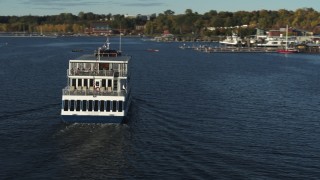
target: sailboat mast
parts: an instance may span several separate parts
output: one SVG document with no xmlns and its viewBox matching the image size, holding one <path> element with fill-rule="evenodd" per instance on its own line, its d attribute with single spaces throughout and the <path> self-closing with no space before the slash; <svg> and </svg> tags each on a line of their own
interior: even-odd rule
<svg viewBox="0 0 320 180">
<path fill-rule="evenodd" d="M 286 27 L 286 51 L 288 48 L 288 24 Z"/>
</svg>

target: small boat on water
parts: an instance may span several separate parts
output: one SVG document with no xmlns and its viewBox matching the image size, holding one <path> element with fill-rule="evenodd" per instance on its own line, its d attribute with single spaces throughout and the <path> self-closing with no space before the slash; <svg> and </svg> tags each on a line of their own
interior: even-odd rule
<svg viewBox="0 0 320 180">
<path fill-rule="evenodd" d="M 297 50 L 293 48 L 288 48 L 288 24 L 286 27 L 286 40 L 285 49 L 281 49 L 277 50 L 278 53 L 285 54 L 298 53 L 298 50 Z"/>
<path fill-rule="evenodd" d="M 257 43 L 257 47 L 270 47 L 277 48 L 282 46 L 286 44 L 292 44 L 297 43 L 293 40 L 286 40 L 283 38 L 274 38 L 268 37 L 270 38 L 266 38 L 263 43 Z"/>
<path fill-rule="evenodd" d="M 227 36 L 226 39 L 225 39 L 221 41 L 218 42 L 222 45 L 231 46 L 243 46 L 246 44 L 243 42 L 242 41 L 241 37 L 240 37 L 235 33 L 233 31 L 232 36 Z"/>
<path fill-rule="evenodd" d="M 152 52 L 159 52 L 159 50 L 157 49 L 147 49 L 147 51 Z"/>
<path fill-rule="evenodd" d="M 277 50 L 278 53 L 285 54 L 298 53 L 299 51 L 295 49 L 289 48 L 291 49 L 287 48 L 285 49 L 283 49 Z"/>
<path fill-rule="evenodd" d="M 108 39 L 105 45 L 91 54 L 83 55 L 75 59 L 69 60 L 69 67 L 67 70 L 67 86 L 62 89 L 62 103 L 61 112 L 62 120 L 66 122 L 85 123 L 122 123 L 127 115 L 131 100 L 130 93 L 129 79 L 130 74 L 128 69 L 131 56 L 124 55 L 119 51 L 110 49 Z"/>
</svg>

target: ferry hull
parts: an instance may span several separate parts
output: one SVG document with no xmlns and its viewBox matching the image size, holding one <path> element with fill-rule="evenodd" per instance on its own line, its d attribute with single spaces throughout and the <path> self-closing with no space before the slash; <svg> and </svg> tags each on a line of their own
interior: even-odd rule
<svg viewBox="0 0 320 180">
<path fill-rule="evenodd" d="M 123 117 L 125 116 L 92 116 L 74 115 L 61 115 L 63 121 L 69 123 L 112 123 L 119 124 L 123 122 L 125 118 Z"/>
</svg>

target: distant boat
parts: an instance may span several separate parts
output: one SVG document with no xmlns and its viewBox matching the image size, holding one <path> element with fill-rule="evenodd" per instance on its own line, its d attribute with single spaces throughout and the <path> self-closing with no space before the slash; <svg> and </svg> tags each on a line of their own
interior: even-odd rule
<svg viewBox="0 0 320 180">
<path fill-rule="evenodd" d="M 290 50 L 288 47 L 287 49 L 283 49 L 277 50 L 278 53 L 285 54 L 298 53 L 299 51 L 295 49 L 290 48 Z"/>
<path fill-rule="evenodd" d="M 147 51 L 152 52 L 159 52 L 159 50 L 157 49 L 147 49 Z"/>
<path fill-rule="evenodd" d="M 288 48 L 288 24 L 286 27 L 286 40 L 285 49 L 283 49 L 277 50 L 278 53 L 285 54 L 298 53 L 298 50 L 297 50 L 293 48 Z"/>
<path fill-rule="evenodd" d="M 262 43 L 257 43 L 257 47 L 270 47 L 277 48 L 282 46 L 286 44 L 296 43 L 294 42 L 296 41 L 290 40 L 286 40 L 282 38 L 275 38 L 269 37 L 270 38 L 266 38 L 264 41 L 266 42 Z"/>
<path fill-rule="evenodd" d="M 235 33 L 233 31 L 232 36 L 227 36 L 226 39 L 225 39 L 221 41 L 219 41 L 220 44 L 228 46 L 235 46 L 242 45 L 242 46 L 246 44 L 244 43 L 243 43 L 241 38 Z"/>
</svg>

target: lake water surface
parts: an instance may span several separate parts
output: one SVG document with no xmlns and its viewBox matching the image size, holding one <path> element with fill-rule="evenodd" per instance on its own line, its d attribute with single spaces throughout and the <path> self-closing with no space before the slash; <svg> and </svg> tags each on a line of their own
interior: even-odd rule
<svg viewBox="0 0 320 180">
<path fill-rule="evenodd" d="M 60 118 L 61 98 L 62 88 L 67 84 L 66 73 L 69 59 L 75 58 L 83 53 L 91 53 L 105 42 L 104 37 L 6 38 L 1 37 L 0 44 L 5 44 L 0 47 L 0 168 L 0 179 L 196 179 L 318 179 L 320 175 L 320 56 L 301 54 L 284 55 L 273 53 L 265 54 L 235 53 L 231 54 L 221 53 L 211 54 L 188 50 L 182 50 L 178 48 L 183 43 L 160 43 L 144 41 L 138 38 L 123 38 L 122 49 L 125 53 L 133 56 L 131 63 L 131 77 L 133 101 L 129 118 L 129 123 L 121 125 L 95 124 L 64 124 Z M 116 38 L 111 38 L 111 47 L 118 48 L 120 41 Z M 74 53 L 71 49 L 82 49 L 86 52 Z M 148 52 L 147 49 L 158 49 L 160 52 Z"/>
</svg>

